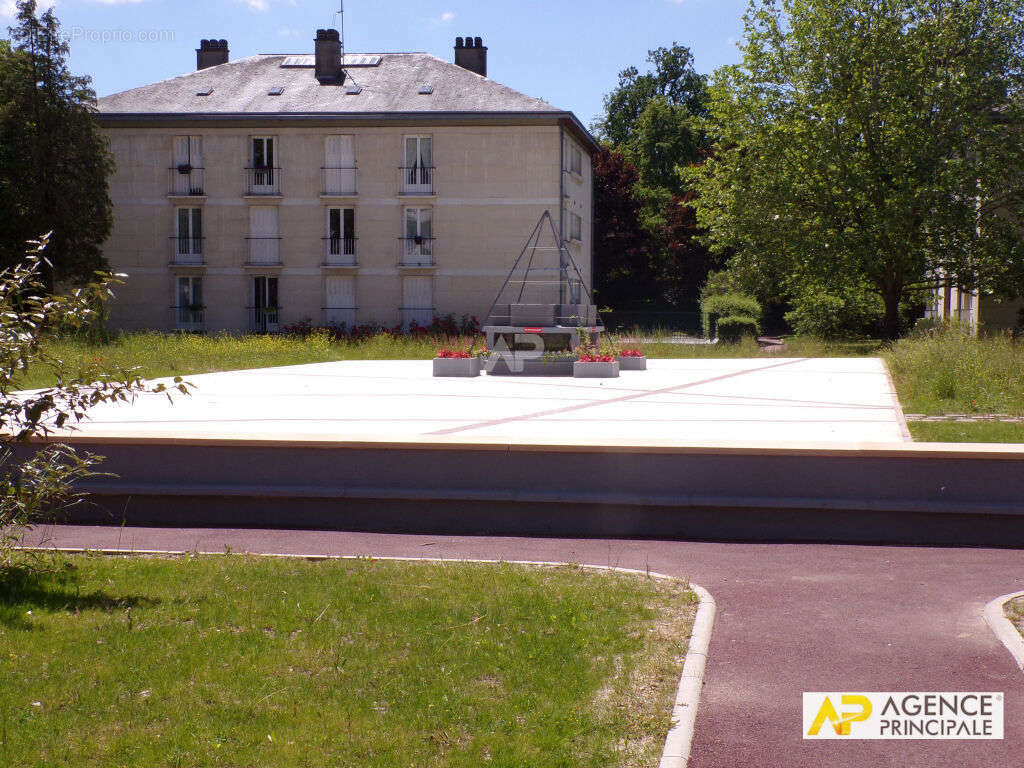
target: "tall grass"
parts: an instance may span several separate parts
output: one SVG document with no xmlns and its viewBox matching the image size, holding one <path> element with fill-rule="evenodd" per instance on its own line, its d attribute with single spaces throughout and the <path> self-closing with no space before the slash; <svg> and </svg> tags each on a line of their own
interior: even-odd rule
<svg viewBox="0 0 1024 768">
<path fill-rule="evenodd" d="M 205 335 L 145 332 L 118 335 L 105 344 L 93 344 L 79 338 L 63 338 L 47 344 L 47 352 L 64 360 L 76 371 L 100 367 L 106 370 L 137 369 L 144 378 L 199 374 L 211 372 L 350 360 L 430 359 L 441 345 L 468 349 L 475 340 L 471 337 L 440 338 L 416 336 L 398 337 L 387 334 L 375 335 L 362 340 L 336 340 L 325 333 L 313 333 L 306 337 L 287 335 Z M 45 367 L 29 368 L 17 384 L 24 389 L 53 384 L 51 372 Z"/>
<path fill-rule="evenodd" d="M 1004 413 L 1018 415 L 1024 414 L 1024 345 L 1007 334 L 972 336 L 963 328 L 952 326 L 899 340 L 884 351 L 884 355 L 894 379 L 904 410 L 913 413 L 933 414 L 954 413 Z"/>
</svg>

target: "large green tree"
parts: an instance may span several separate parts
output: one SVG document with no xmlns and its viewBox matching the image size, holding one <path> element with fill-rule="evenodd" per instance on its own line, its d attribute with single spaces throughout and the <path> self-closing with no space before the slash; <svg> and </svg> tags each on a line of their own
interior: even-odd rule
<svg viewBox="0 0 1024 768">
<path fill-rule="evenodd" d="M 793 293 L 808 284 L 838 290 L 867 285 L 884 301 L 886 334 L 894 336 L 899 332 L 901 300 L 944 279 L 969 288 L 1007 288 L 1024 255 L 1014 218 L 1021 212 L 1024 156 L 1021 128 L 1021 92 L 1024 63 L 1024 8 L 1018 0 L 753 0 L 746 14 L 742 64 L 717 71 L 710 89 L 709 106 L 717 136 L 710 160 L 686 173 L 698 185 L 697 216 L 716 248 L 735 247 L 737 260 L 746 272 L 783 273 Z"/>
<path fill-rule="evenodd" d="M 72 75 L 67 64 L 69 49 L 52 8 L 39 16 L 35 0 L 18 0 L 16 25 L 9 29 L 11 40 L 0 41 L 0 267 L 13 265 L 23 259 L 25 243 L 43 232 L 51 232 L 45 278 L 50 289 L 60 282 L 81 283 L 90 279 L 94 271 L 106 266 L 100 247 L 111 231 L 112 215 L 107 179 L 113 168 L 112 156 L 95 120 L 95 96 L 88 77 Z"/>
</svg>

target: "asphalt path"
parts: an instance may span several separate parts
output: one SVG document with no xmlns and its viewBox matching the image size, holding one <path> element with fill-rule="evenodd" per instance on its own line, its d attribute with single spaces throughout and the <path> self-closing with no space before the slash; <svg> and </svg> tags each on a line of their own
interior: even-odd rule
<svg viewBox="0 0 1024 768">
<path fill-rule="evenodd" d="M 67 547 L 254 552 L 538 560 L 601 564 L 653 570 L 691 579 L 711 591 L 718 606 L 690 765 L 696 768 L 750 768 L 754 766 L 809 768 L 990 766 L 994 768 L 1024 768 L 1024 677 L 982 619 L 983 605 L 998 595 L 1024 589 L 1024 551 L 1007 549 L 947 548 L 483 537 L 454 537 L 287 530 L 196 529 L 60 526 L 35 529 L 25 543 Z M 1005 738 L 1001 741 L 803 741 L 801 731 L 801 693 L 805 691 L 1005 691 Z"/>
</svg>

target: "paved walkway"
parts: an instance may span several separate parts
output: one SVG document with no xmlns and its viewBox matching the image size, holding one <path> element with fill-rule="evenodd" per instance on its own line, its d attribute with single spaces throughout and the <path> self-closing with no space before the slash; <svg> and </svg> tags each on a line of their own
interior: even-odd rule
<svg viewBox="0 0 1024 768">
<path fill-rule="evenodd" d="M 884 363 L 873 358 L 827 359 L 719 359 L 651 360 L 647 372 L 624 372 L 617 380 L 486 376 L 470 379 L 432 378 L 430 361 L 356 361 L 217 373 L 187 377 L 197 388 L 191 397 L 176 397 L 172 406 L 163 395 L 144 396 L 131 405 L 110 404 L 93 408 L 82 432 L 87 435 L 217 436 L 255 433 L 269 438 L 298 434 L 345 439 L 430 439 L 438 435 L 452 435 L 469 440 L 499 438 L 516 442 L 598 440 L 701 442 L 901 442 L 908 438 Z"/>
<path fill-rule="evenodd" d="M 650 569 L 686 577 L 708 588 L 717 599 L 718 609 L 691 764 L 695 768 L 824 768 L 936 768 L 940 766 L 1008 768 L 1024 767 L 1024 677 L 983 622 L 982 609 L 994 596 L 1024 589 L 1024 552 L 1018 550 L 958 549 L 640 541 L 414 536 L 316 531 L 112 528 L 67 526 L 37 530 L 33 537 L 58 546 L 223 550 L 264 552 L 526 559 L 584 562 Z M 801 692 L 819 690 L 977 690 L 1006 692 L 1004 741 L 832 741 L 804 742 L 801 738 Z"/>
</svg>

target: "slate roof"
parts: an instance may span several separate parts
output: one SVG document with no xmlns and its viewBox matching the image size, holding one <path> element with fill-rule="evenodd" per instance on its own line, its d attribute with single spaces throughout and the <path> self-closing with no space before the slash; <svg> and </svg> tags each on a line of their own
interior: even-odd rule
<svg viewBox="0 0 1024 768">
<path fill-rule="evenodd" d="M 320 85 L 315 78 L 311 56 L 297 58 L 309 61 L 310 66 L 281 66 L 286 58 L 294 62 L 297 57 L 283 54 L 256 55 L 100 98 L 97 105 L 101 115 L 262 114 L 353 114 L 410 112 L 443 113 L 549 113 L 556 117 L 570 114 L 456 65 L 426 53 L 382 53 L 379 65 L 349 67 L 345 85 Z M 359 94 L 348 94 L 346 85 L 361 85 Z M 283 87 L 282 95 L 270 96 L 269 90 Z M 432 86 L 432 94 L 419 93 L 424 85 Z M 196 95 L 212 87 L 210 96 Z"/>
</svg>

